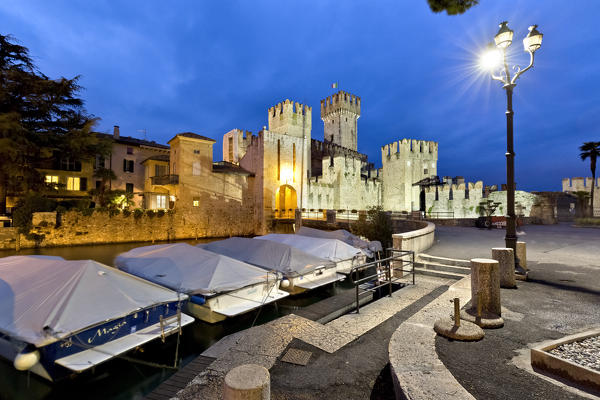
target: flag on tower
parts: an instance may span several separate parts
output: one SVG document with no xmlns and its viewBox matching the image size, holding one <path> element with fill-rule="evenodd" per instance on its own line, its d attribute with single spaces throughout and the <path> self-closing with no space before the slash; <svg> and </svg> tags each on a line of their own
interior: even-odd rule
<svg viewBox="0 0 600 400">
<path fill-rule="evenodd" d="M 338 88 L 339 83 L 337 82 L 335 82 L 331 84 L 331 88 L 335 89 Z"/>
</svg>

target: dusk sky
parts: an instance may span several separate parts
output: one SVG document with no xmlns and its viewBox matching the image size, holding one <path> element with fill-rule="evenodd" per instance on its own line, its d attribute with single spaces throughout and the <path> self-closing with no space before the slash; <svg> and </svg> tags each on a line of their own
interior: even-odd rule
<svg viewBox="0 0 600 400">
<path fill-rule="evenodd" d="M 257 133 L 267 122 L 267 109 L 286 98 L 313 106 L 313 138 L 323 139 L 323 126 L 319 111 L 321 99 L 333 93 L 331 82 L 339 82 L 341 89 L 362 97 L 362 108 L 358 126 L 358 147 L 377 166 L 381 166 L 381 146 L 403 138 L 439 141 L 438 175 L 464 176 L 468 181 L 483 180 L 486 185 L 505 182 L 506 123 L 505 118 L 506 97 L 499 84 L 477 68 L 478 54 L 494 37 L 500 21 L 507 20 L 515 33 L 512 49 L 512 62 L 526 67 L 528 59 L 521 42 L 530 24 L 538 24 L 544 38 L 533 69 L 520 76 L 514 95 L 517 189 L 560 191 L 562 177 L 591 176 L 589 161 L 580 161 L 578 146 L 586 141 L 600 141 L 600 1 L 502 1 L 484 0 L 461 16 L 431 13 L 426 0 L 195 1 L 49 1 L 3 0 L 0 4 L 0 33 L 10 34 L 29 49 L 41 71 L 52 78 L 81 76 L 82 93 L 88 112 L 102 119 L 97 130 L 112 133 L 112 125 L 120 125 L 122 135 L 144 137 L 164 144 L 178 132 L 190 131 L 216 139 L 214 161 L 222 160 L 221 136 L 235 127 Z"/>
</svg>

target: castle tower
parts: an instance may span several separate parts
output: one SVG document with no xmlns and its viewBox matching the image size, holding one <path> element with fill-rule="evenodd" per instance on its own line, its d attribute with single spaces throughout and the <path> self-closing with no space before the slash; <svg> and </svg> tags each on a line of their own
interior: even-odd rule
<svg viewBox="0 0 600 400">
<path fill-rule="evenodd" d="M 357 151 L 357 121 L 360 116 L 360 97 L 354 95 L 340 90 L 339 92 L 321 101 L 321 118 L 324 123 L 324 140 L 332 142 L 346 148 Z"/>
</svg>

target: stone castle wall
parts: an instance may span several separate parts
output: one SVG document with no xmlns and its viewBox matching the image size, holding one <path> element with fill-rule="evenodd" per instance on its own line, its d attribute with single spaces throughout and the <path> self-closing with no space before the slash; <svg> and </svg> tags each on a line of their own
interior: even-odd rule
<svg viewBox="0 0 600 400">
<path fill-rule="evenodd" d="M 411 186 L 424 178 L 437 175 L 438 143 L 430 141 L 403 139 L 382 147 L 383 183 L 383 209 L 394 211 L 410 211 L 419 209 L 419 188 Z"/>
<path fill-rule="evenodd" d="M 501 216 L 505 215 L 507 210 L 506 191 L 497 191 L 489 193 L 487 198 L 483 198 L 483 183 L 479 181 L 475 183 L 444 185 L 437 187 L 437 201 L 436 198 L 436 187 L 429 187 L 425 189 L 426 203 L 426 214 L 434 216 L 438 213 L 442 213 L 453 212 L 453 218 L 476 218 L 480 216 L 479 211 L 480 202 L 488 199 L 497 202 L 501 203 L 498 207 L 493 215 L 497 216 Z M 538 201 L 538 197 L 534 194 L 517 190 L 515 193 L 515 209 L 516 213 L 529 217 L 534 206 Z"/>
</svg>

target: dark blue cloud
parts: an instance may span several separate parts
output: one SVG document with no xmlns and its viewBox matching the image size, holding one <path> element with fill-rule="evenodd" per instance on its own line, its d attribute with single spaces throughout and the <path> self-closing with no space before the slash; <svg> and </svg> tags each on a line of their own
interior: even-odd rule
<svg viewBox="0 0 600 400">
<path fill-rule="evenodd" d="M 109 132 L 114 124 L 119 124 L 123 135 L 141 135 L 137 130 L 145 128 L 149 139 L 165 142 L 179 131 L 192 131 L 217 139 L 214 159 L 221 159 L 221 136 L 232 127 L 258 132 L 267 122 L 267 108 L 287 98 L 313 106 L 313 137 L 322 138 L 323 129 L 319 114 L 319 100 L 332 92 L 328 85 L 339 80 L 341 88 L 362 97 L 362 115 L 359 121 L 359 148 L 380 165 L 380 145 L 408 137 L 439 141 L 439 174 L 462 175 L 471 180 L 481 179 L 490 184 L 505 181 L 505 97 L 501 87 L 476 69 L 477 54 L 494 35 L 499 21 L 507 19 L 515 31 L 514 56 L 519 64 L 527 63 L 520 42 L 530 24 L 537 23 L 545 36 L 533 70 L 523 75 L 514 93 L 517 186 L 529 190 L 559 190 L 562 177 L 589 175 L 589 164 L 579 161 L 577 148 L 583 141 L 600 140 L 600 83 L 597 18 L 600 13 L 598 1 L 515 1 L 510 3 L 485 1 L 459 17 L 431 13 L 425 1 L 241 1 L 201 2 L 20 1 L 10 0 L 0 3 L 2 33 L 11 33 L 30 49 L 42 71 L 52 77 L 82 75 L 83 97 L 90 112 L 102 118 L 100 129 Z"/>
</svg>

